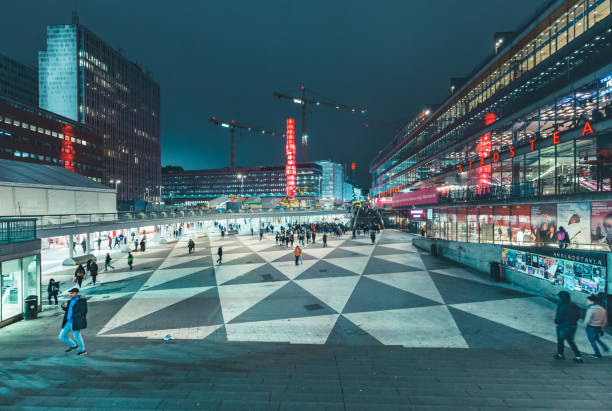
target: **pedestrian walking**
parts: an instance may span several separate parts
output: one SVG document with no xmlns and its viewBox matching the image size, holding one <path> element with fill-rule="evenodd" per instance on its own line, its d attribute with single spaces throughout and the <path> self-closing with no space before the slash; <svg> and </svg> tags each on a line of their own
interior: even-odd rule
<svg viewBox="0 0 612 411">
<path fill-rule="evenodd" d="M 127 263 L 129 267 L 130 270 L 134 269 L 133 268 L 133 262 L 134 258 L 131 252 L 129 252 L 128 255 L 127 259 Z"/>
<path fill-rule="evenodd" d="M 327 233 L 324 233 L 322 238 L 323 244 L 324 249 L 326 246 L 327 248 Z"/>
<path fill-rule="evenodd" d="M 188 244 L 188 254 L 191 254 L 195 247 L 195 244 L 193 240 L 191 239 L 189 239 Z"/>
<path fill-rule="evenodd" d="M 314 244 L 316 240 L 316 233 L 317 232 L 313 231 L 312 236 L 312 243 Z"/>
<path fill-rule="evenodd" d="M 58 305 L 58 301 L 59 285 L 60 283 L 55 281 L 52 277 L 49 282 L 47 290 L 48 291 L 48 295 L 49 305 L 51 305 L 51 301 L 53 297 L 55 301 L 55 305 Z"/>
<path fill-rule="evenodd" d="M 92 260 L 90 259 L 88 259 L 87 263 L 85 268 L 87 273 L 91 272 L 90 271 L 91 265 Z"/>
<path fill-rule="evenodd" d="M 556 313 L 555 322 L 557 325 L 557 354 L 553 355 L 555 359 L 560 360 L 565 359 L 564 354 L 564 342 L 567 341 L 575 355 L 574 362 L 581 363 L 583 362 L 581 354 L 574 341 L 575 331 L 576 333 L 577 322 L 580 316 L 580 312 L 578 307 L 575 303 L 571 302 L 570 294 L 566 291 L 561 291 L 558 293 L 559 301 Z"/>
<path fill-rule="evenodd" d="M 597 359 L 602 357 L 598 344 L 601 346 L 606 353 L 610 351 L 609 347 L 599 339 L 603 335 L 607 321 L 607 314 L 606 309 L 602 306 L 602 302 L 599 297 L 595 295 L 592 295 L 587 298 L 590 304 L 588 305 L 585 317 L 586 331 L 588 339 L 591 344 L 594 351 L 592 358 Z"/>
<path fill-rule="evenodd" d="M 75 276 L 75 281 L 73 282 L 77 282 L 80 288 L 85 275 L 85 269 L 82 264 L 79 264 L 79 265 L 75 271 L 74 278 Z"/>
<path fill-rule="evenodd" d="M 222 255 L 223 253 L 221 245 L 220 247 L 219 245 L 217 253 L 218 257 L 217 263 L 220 265 L 222 264 Z"/>
<path fill-rule="evenodd" d="M 109 249 L 112 249 L 112 237 L 110 234 L 108 237 L 108 245 Z"/>
<path fill-rule="evenodd" d="M 68 304 L 63 303 L 61 307 L 65 311 L 62 323 L 62 329 L 59 335 L 59 339 L 68 345 L 67 353 L 78 348 L 78 355 L 86 355 L 85 343 L 81 335 L 81 330 L 87 328 L 87 322 L 86 318 L 87 312 L 87 307 L 86 298 L 79 296 L 79 288 L 73 288 L 69 290 L 70 300 Z M 69 333 L 72 333 L 73 338 L 69 338 Z"/>
<path fill-rule="evenodd" d="M 254 230 L 251 226 L 251 236 L 255 235 L 254 234 Z"/>
<path fill-rule="evenodd" d="M 83 238 L 81 242 L 81 245 L 83 252 L 84 255 L 86 253 L 87 243 L 85 238 Z"/>
<path fill-rule="evenodd" d="M 259 237 L 260 241 L 263 239 L 263 235 L 264 233 L 263 229 L 260 229 L 260 233 Z"/>
<path fill-rule="evenodd" d="M 139 243 L 138 239 L 135 239 L 134 244 L 134 252 L 137 252 L 138 251 Z"/>
<path fill-rule="evenodd" d="M 92 282 L 95 287 L 96 283 L 96 280 L 98 273 L 99 268 L 95 260 L 90 260 L 91 262 L 89 272 L 90 270 L 90 275 L 92 279 Z"/>
<path fill-rule="evenodd" d="M 559 227 L 559 232 L 558 230 L 557 235 L 558 247 L 561 248 L 568 248 L 570 241 L 569 235 L 564 228 L 565 227 Z"/>
<path fill-rule="evenodd" d="M 376 233 L 373 229 L 370 234 L 372 245 L 376 244 L 375 243 L 376 235 Z"/>
<path fill-rule="evenodd" d="M 143 237 L 140 242 L 140 248 L 141 252 L 145 252 L 145 247 L 146 243 L 144 237 Z"/>
<path fill-rule="evenodd" d="M 277 245 L 278 245 L 279 239 L 279 233 L 276 233 L 275 240 Z"/>
<path fill-rule="evenodd" d="M 101 247 L 101 243 L 102 241 L 100 237 L 98 237 L 97 242 L 98 247 L 98 251 L 100 251 Z"/>
<path fill-rule="evenodd" d="M 73 253 L 75 253 L 76 242 L 75 242 L 73 238 L 72 250 L 73 248 Z"/>
<path fill-rule="evenodd" d="M 295 265 L 297 266 L 299 264 L 299 260 L 301 255 L 301 250 L 299 246 L 296 246 L 294 250 L 295 260 Z"/>
<path fill-rule="evenodd" d="M 111 264 L 112 259 L 109 253 L 108 252 L 105 258 L 105 270 L 103 271 L 107 271 L 109 266 L 114 269 L 114 268 Z"/>
</svg>

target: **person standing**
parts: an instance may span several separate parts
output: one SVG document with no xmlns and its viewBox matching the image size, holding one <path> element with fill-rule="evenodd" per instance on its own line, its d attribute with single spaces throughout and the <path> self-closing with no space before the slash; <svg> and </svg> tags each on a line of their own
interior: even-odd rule
<svg viewBox="0 0 612 411">
<path fill-rule="evenodd" d="M 108 245 L 109 249 L 112 249 L 112 240 L 113 240 L 111 235 L 109 233 L 108 240 Z"/>
<path fill-rule="evenodd" d="M 130 270 L 134 269 L 133 268 L 133 262 L 134 258 L 131 252 L 129 252 L 128 255 L 127 259 L 127 263 L 129 267 Z"/>
<path fill-rule="evenodd" d="M 193 240 L 191 239 L 189 239 L 188 244 L 188 254 L 191 254 L 195 247 L 195 244 Z"/>
<path fill-rule="evenodd" d="M 312 236 L 312 243 L 314 244 L 316 240 L 316 231 L 313 231 Z"/>
<path fill-rule="evenodd" d="M 598 296 L 592 295 L 587 298 L 590 304 L 587 309 L 584 322 L 586 325 L 586 331 L 588 339 L 595 353 L 592 357 L 597 360 L 602 357 L 598 344 L 602 346 L 603 349 L 606 353 L 610 351 L 609 347 L 600 340 L 600 336 L 603 336 L 607 320 L 607 313 L 605 308 L 600 304 L 602 303 Z"/>
<path fill-rule="evenodd" d="M 372 245 L 376 244 L 375 243 L 376 235 L 376 233 L 373 229 L 370 234 Z"/>
<path fill-rule="evenodd" d="M 260 229 L 260 233 L 259 237 L 260 241 L 263 239 L 263 235 L 264 233 L 263 229 Z"/>
<path fill-rule="evenodd" d="M 222 263 L 222 257 L 223 251 L 222 253 L 222 248 L 220 245 L 218 248 L 218 253 L 217 251 L 218 258 L 217 262 L 220 266 Z"/>
<path fill-rule="evenodd" d="M 139 243 L 138 239 L 136 238 L 134 241 L 134 252 L 137 252 L 138 251 Z"/>
<path fill-rule="evenodd" d="M 327 248 L 327 233 L 324 233 L 322 238 L 323 244 L 324 249 L 326 246 Z"/>
<path fill-rule="evenodd" d="M 79 265 L 75 271 L 75 274 L 74 274 L 76 281 L 80 287 L 82 286 L 82 282 L 84 278 L 85 274 L 85 269 L 82 264 L 79 264 Z"/>
<path fill-rule="evenodd" d="M 279 239 L 279 234 L 277 231 L 275 238 L 277 246 L 278 245 Z"/>
<path fill-rule="evenodd" d="M 295 260 L 295 265 L 297 266 L 299 264 L 299 260 L 301 255 L 301 250 L 299 246 L 296 246 L 294 250 Z"/>
<path fill-rule="evenodd" d="M 53 297 L 55 301 L 55 305 L 58 305 L 58 300 L 59 286 L 60 282 L 55 282 L 54 279 L 50 279 L 47 290 L 48 291 L 48 295 L 49 305 L 51 305 L 51 301 L 52 297 Z"/>
<path fill-rule="evenodd" d="M 109 266 L 114 269 L 114 268 L 111 264 L 112 259 L 109 253 L 108 252 L 105 258 L 105 270 L 103 271 L 107 271 Z"/>
<path fill-rule="evenodd" d="M 559 227 L 559 232 L 558 230 L 557 235 L 558 247 L 561 248 L 568 248 L 570 241 L 569 235 L 564 228 L 565 227 Z"/>
<path fill-rule="evenodd" d="M 141 252 L 145 252 L 145 247 L 146 243 L 144 237 L 143 237 L 140 242 L 140 248 Z"/>
<path fill-rule="evenodd" d="M 100 251 L 101 247 L 101 243 L 102 241 L 100 237 L 98 237 L 97 242 L 98 247 L 98 251 Z"/>
<path fill-rule="evenodd" d="M 83 252 L 84 255 L 86 252 L 87 243 L 85 238 L 83 238 L 81 242 L 81 245 Z"/>
<path fill-rule="evenodd" d="M 63 303 L 62 308 L 65 312 L 62 324 L 62 329 L 59 335 L 59 339 L 68 345 L 67 353 L 78 348 L 78 355 L 86 355 L 85 344 L 80 331 L 88 327 L 86 318 L 87 310 L 87 306 L 86 299 L 80 296 L 78 288 L 73 288 L 69 290 L 70 300 L 68 304 Z M 72 332 L 73 338 L 71 338 L 67 335 Z"/>
<path fill-rule="evenodd" d="M 570 294 L 566 291 L 562 291 L 558 293 L 559 301 L 556 313 L 555 322 L 557 326 L 557 352 L 554 356 L 555 359 L 560 360 L 565 359 L 564 354 L 564 342 L 567 341 L 575 355 L 574 361 L 578 363 L 583 363 L 581 354 L 574 341 L 575 331 L 576 333 L 577 322 L 580 316 L 580 312 L 578 307 L 575 303 L 571 302 Z"/>
<path fill-rule="evenodd" d="M 251 228 L 251 236 L 255 235 L 254 234 L 254 230 L 252 226 Z"/>
<path fill-rule="evenodd" d="M 96 284 L 96 280 L 98 273 L 99 268 L 95 260 L 90 260 L 91 262 L 89 272 L 90 270 L 90 273 L 94 287 Z"/>
</svg>

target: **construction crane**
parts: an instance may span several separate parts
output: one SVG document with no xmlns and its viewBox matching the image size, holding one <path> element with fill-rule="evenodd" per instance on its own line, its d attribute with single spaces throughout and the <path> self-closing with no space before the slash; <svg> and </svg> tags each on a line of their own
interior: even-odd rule
<svg viewBox="0 0 612 411">
<path fill-rule="evenodd" d="M 302 131 L 302 161 L 307 161 L 308 157 L 307 153 L 308 149 L 307 121 L 306 117 L 307 105 L 332 107 L 338 110 L 347 110 L 349 111 L 363 114 L 367 112 L 367 109 L 362 109 L 336 103 L 323 101 L 312 99 L 308 99 L 306 96 L 306 91 L 304 85 L 301 88 L 302 93 L 301 98 L 298 98 L 280 93 L 274 91 L 273 95 L 279 99 L 285 99 L 301 105 L 302 125 L 301 123 Z"/>
<path fill-rule="evenodd" d="M 230 129 L 230 167 L 235 168 L 235 130 L 236 128 L 258 133 L 264 134 L 284 137 L 286 134 L 276 131 L 272 131 L 263 129 L 245 124 L 237 123 L 233 120 L 227 122 L 216 119 L 214 116 L 209 119 L 209 121 L 219 126 Z"/>
</svg>

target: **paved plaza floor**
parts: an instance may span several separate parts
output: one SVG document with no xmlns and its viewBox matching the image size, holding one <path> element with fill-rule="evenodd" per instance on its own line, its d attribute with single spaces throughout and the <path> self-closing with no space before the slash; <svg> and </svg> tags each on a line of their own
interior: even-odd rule
<svg viewBox="0 0 612 411">
<path fill-rule="evenodd" d="M 100 274 L 95 288 L 86 280 L 82 292 L 89 300 L 88 328 L 84 332 L 89 356 L 83 357 L 63 353 L 64 347 L 57 339 L 62 311 L 47 305 L 40 319 L 17 323 L 0 330 L 0 409 L 59 408 L 272 409 L 462 409 L 547 407 L 555 409 L 612 408 L 610 358 L 578 365 L 569 361 L 555 362 L 554 303 L 514 287 L 492 283 L 482 274 L 413 248 L 408 234 L 387 229 L 372 246 L 370 238 L 328 237 L 328 247 L 323 247 L 320 239 L 304 247 L 302 264 L 294 265 L 293 249 L 277 245 L 270 234 L 260 241 L 258 236 L 197 237 L 195 254 L 188 255 L 186 241 L 160 246 L 143 254 L 135 253 L 134 271 L 128 270 L 125 259 L 116 260 L 115 270 Z M 577 333 L 578 346 L 590 352 L 582 326 Z M 215 264 L 217 247 L 223 246 L 223 265 Z"/>
</svg>

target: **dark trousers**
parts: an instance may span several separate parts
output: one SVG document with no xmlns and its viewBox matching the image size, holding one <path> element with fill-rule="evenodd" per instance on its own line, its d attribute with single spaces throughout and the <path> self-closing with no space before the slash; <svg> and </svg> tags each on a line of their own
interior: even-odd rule
<svg viewBox="0 0 612 411">
<path fill-rule="evenodd" d="M 217 263 L 220 264 L 222 263 L 222 255 L 218 255 Z"/>
<path fill-rule="evenodd" d="M 587 326 L 586 329 L 588 339 L 591 344 L 596 355 L 601 356 L 601 353 L 597 344 L 598 342 L 606 352 L 609 350 L 608 346 L 598 338 L 604 333 L 598 328 Z"/>
<path fill-rule="evenodd" d="M 565 327 L 557 327 L 557 349 L 559 354 L 563 355 L 564 351 L 564 343 L 566 340 L 573 351 L 576 357 L 580 357 L 581 354 L 576 345 L 574 341 L 574 337 L 576 332 L 576 326 L 569 326 Z"/>
<path fill-rule="evenodd" d="M 83 280 L 83 276 L 77 276 L 77 282 L 79 286 L 80 288 Z"/>
<path fill-rule="evenodd" d="M 299 256 L 297 255 L 295 255 L 295 265 L 298 265 L 299 263 Z"/>
<path fill-rule="evenodd" d="M 92 281 L 95 286 L 96 282 L 97 274 L 93 275 L 95 274 L 91 274 Z"/>
<path fill-rule="evenodd" d="M 58 305 L 58 302 L 57 293 L 49 293 L 48 297 L 49 303 L 51 306 L 52 298 L 53 297 L 55 301 L 55 305 Z"/>
</svg>

